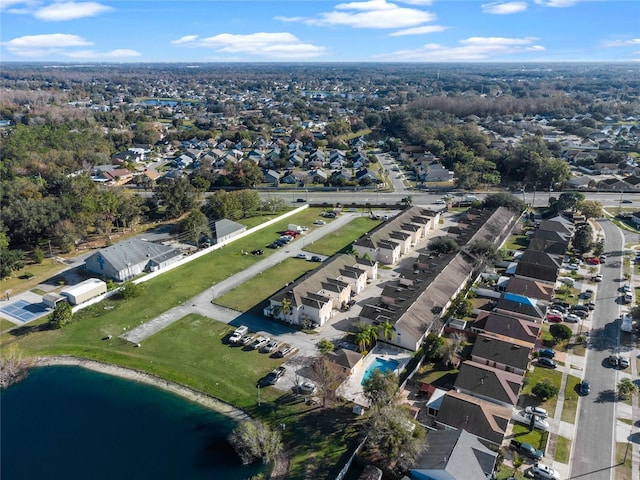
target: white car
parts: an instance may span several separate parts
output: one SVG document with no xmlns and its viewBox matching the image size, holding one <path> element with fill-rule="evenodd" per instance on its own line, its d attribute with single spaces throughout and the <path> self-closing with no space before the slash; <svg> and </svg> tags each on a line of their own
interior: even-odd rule
<svg viewBox="0 0 640 480">
<path fill-rule="evenodd" d="M 536 463 L 531 470 L 534 475 L 538 478 L 541 478 L 547 480 L 560 480 L 560 476 L 558 472 L 549 466 L 540 463 Z"/>
<path fill-rule="evenodd" d="M 271 339 L 268 337 L 261 336 L 257 337 L 252 345 L 253 350 L 258 350 L 265 346 L 266 344 L 270 342 Z"/>
<path fill-rule="evenodd" d="M 579 323 L 581 319 L 578 315 L 570 313 L 571 314 L 567 314 L 564 320 L 569 323 Z"/>
<path fill-rule="evenodd" d="M 575 264 L 568 264 L 563 267 L 568 270 L 575 271 L 579 270 L 579 266 Z"/>
<path fill-rule="evenodd" d="M 326 222 L 323 220 L 317 220 L 312 223 L 315 225 L 325 225 Z"/>
<path fill-rule="evenodd" d="M 620 356 L 618 360 L 618 364 L 620 368 L 624 369 L 629 367 L 630 366 L 630 362 L 629 358 L 624 356 Z"/>
<path fill-rule="evenodd" d="M 548 414 L 547 410 L 541 407 L 529 406 L 528 405 L 525 409 L 525 413 L 529 414 L 533 414 L 540 417 L 545 418 L 549 415 Z"/>
</svg>

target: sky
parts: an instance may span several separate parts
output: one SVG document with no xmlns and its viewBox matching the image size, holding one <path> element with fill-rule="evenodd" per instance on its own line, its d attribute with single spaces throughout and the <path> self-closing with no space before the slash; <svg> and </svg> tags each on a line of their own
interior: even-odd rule
<svg viewBox="0 0 640 480">
<path fill-rule="evenodd" d="M 90 62 L 366 62 L 640 62 L 640 0 L 522 0 L 508 1 L 444 0 L 359 0 L 343 2 L 327 0 L 150 0 L 146 1 L 128 0 L 0 0 L 0 62 Z"/>
</svg>

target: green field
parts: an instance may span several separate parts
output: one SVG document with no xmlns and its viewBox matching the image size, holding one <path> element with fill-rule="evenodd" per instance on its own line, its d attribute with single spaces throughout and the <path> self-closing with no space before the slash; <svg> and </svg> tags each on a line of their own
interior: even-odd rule
<svg viewBox="0 0 640 480">
<path fill-rule="evenodd" d="M 568 465 L 570 456 L 571 446 L 571 440 L 561 436 L 558 436 L 557 439 L 556 448 L 554 458 L 557 461 Z"/>
<path fill-rule="evenodd" d="M 564 399 L 561 416 L 561 420 L 573 424 L 575 421 L 579 396 L 577 393 L 577 386 L 581 381 L 581 379 L 572 375 L 568 375 L 564 393 Z"/>
<path fill-rule="evenodd" d="M 556 397 L 547 400 L 541 403 L 540 404 L 536 396 L 531 394 L 531 389 L 539 382 L 545 381 L 555 386 L 559 389 L 561 385 L 562 375 L 560 372 L 539 367 L 535 367 L 533 371 L 529 371 L 526 375 L 526 383 L 523 387 L 521 394 L 525 400 L 525 405 L 537 405 L 546 409 L 552 418 L 554 415 L 557 402 Z"/>
<path fill-rule="evenodd" d="M 375 220 L 368 217 L 360 217 L 353 220 L 337 231 L 329 234 L 325 236 L 321 239 L 309 245 L 305 246 L 304 250 L 323 255 L 331 255 L 337 252 L 343 251 L 352 244 L 351 243 L 365 233 L 369 231 L 379 224 L 380 220 Z"/>
</svg>

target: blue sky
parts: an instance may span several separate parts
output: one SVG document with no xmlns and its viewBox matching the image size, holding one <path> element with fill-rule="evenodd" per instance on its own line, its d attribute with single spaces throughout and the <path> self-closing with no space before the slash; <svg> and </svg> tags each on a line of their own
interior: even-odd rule
<svg viewBox="0 0 640 480">
<path fill-rule="evenodd" d="M 640 61 L 640 0 L 518 0 L 514 1 L 436 0 L 361 0 L 342 2 L 323 0 L 252 1 L 248 0 L 204 0 L 102 1 L 0 0 L 0 61 L 129 62 L 449 62 Z"/>
</svg>

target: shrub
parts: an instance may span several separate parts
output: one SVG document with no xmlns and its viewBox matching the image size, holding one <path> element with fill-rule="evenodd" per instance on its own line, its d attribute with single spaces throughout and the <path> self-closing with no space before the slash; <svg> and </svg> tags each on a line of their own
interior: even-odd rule
<svg viewBox="0 0 640 480">
<path fill-rule="evenodd" d="M 546 382 L 538 382 L 532 389 L 532 393 L 541 400 L 543 401 L 556 396 L 558 393 L 558 389 L 557 387 Z"/>
<path fill-rule="evenodd" d="M 550 334 L 558 341 L 567 340 L 571 338 L 572 334 L 571 328 L 564 324 L 552 324 L 549 329 Z"/>
</svg>

